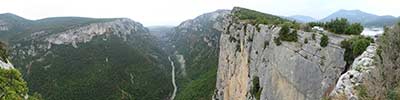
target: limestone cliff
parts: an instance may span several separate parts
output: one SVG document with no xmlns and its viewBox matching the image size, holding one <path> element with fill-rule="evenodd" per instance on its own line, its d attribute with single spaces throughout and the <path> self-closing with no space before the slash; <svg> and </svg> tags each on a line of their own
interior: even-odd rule
<svg viewBox="0 0 400 100">
<path fill-rule="evenodd" d="M 326 32 L 320 33 L 306 32 L 299 30 L 297 32 L 298 42 L 283 42 L 278 46 L 273 39 L 277 37 L 281 27 L 277 25 L 250 24 L 245 20 L 238 20 L 233 13 L 231 15 L 227 16 L 223 22 L 221 30 L 223 30 L 220 40 L 220 49 L 216 89 L 215 94 L 213 99 L 226 100 L 235 100 L 256 99 L 256 94 L 250 92 L 256 87 L 260 87 L 260 99 L 265 100 L 303 100 L 307 99 L 315 100 L 320 99 L 329 94 L 336 81 L 340 77 L 341 72 L 345 70 L 344 51 L 339 45 L 341 41 L 347 37 L 337 35 Z M 321 34 L 326 34 L 329 38 L 329 43 L 327 47 L 320 47 L 320 42 Z M 259 86 L 253 86 L 254 79 L 259 79 Z M 233 9 L 234 13 L 238 9 Z M 303 42 L 306 38 L 308 42 Z M 315 33 L 315 39 L 312 38 Z"/>
</svg>

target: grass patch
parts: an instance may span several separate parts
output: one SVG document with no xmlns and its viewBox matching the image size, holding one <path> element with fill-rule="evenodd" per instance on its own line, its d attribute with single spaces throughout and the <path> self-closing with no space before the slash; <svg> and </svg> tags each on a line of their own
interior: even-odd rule
<svg viewBox="0 0 400 100">
<path fill-rule="evenodd" d="M 260 100 L 261 93 L 262 89 L 260 86 L 259 80 L 259 76 L 258 78 L 257 76 L 253 78 L 252 82 L 252 86 L 253 86 L 250 91 L 252 95 L 257 99 L 255 100 Z"/>
</svg>

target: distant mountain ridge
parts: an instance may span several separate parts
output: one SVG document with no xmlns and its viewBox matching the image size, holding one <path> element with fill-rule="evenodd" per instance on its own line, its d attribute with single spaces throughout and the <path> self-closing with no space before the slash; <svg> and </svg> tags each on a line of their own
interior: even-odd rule
<svg viewBox="0 0 400 100">
<path fill-rule="evenodd" d="M 309 16 L 299 15 L 292 15 L 294 16 L 285 17 L 288 18 L 290 20 L 295 20 L 295 21 L 304 23 L 316 21 L 318 20 L 314 18 Z"/>
<path fill-rule="evenodd" d="M 322 19 L 319 21 L 329 21 L 336 18 L 342 18 L 340 17 L 346 18 L 351 22 L 363 22 L 369 19 L 374 19 L 378 17 L 379 17 L 379 16 L 372 14 L 360 11 L 361 10 L 340 10 L 338 11 L 337 11 Z"/>
<path fill-rule="evenodd" d="M 291 20 L 304 23 L 311 22 L 319 21 L 320 22 L 325 22 L 330 21 L 337 18 L 344 18 L 348 19 L 349 22 L 354 23 L 360 23 L 364 26 L 369 27 L 376 27 L 391 26 L 396 24 L 396 22 L 400 21 L 400 17 L 395 17 L 390 15 L 386 15 L 380 16 L 375 14 L 364 12 L 360 10 L 345 10 L 341 9 L 343 10 L 339 10 L 329 15 L 324 18 L 317 20 L 319 19 L 315 19 L 309 16 L 301 15 L 296 15 L 285 17 L 286 18 L 290 20 Z"/>
<path fill-rule="evenodd" d="M 362 24 L 363 25 L 368 27 L 369 26 L 381 27 L 387 25 L 394 25 L 399 19 L 393 16 L 388 15 L 384 16 L 381 16 L 365 12 L 364 12 L 360 10 L 340 10 L 336 12 L 335 12 L 328 16 L 318 21 L 324 22 L 329 21 L 336 18 L 344 18 L 348 19 L 349 22 L 353 23 L 357 22 Z"/>
</svg>

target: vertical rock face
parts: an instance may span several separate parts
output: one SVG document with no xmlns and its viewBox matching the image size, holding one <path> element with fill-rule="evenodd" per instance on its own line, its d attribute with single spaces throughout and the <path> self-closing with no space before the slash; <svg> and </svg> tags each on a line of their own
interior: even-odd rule
<svg viewBox="0 0 400 100">
<path fill-rule="evenodd" d="M 236 20 L 232 14 L 224 19 L 222 27 L 223 32 L 220 39 L 220 49 L 216 89 L 214 99 L 225 100 L 234 100 L 255 99 L 255 95 L 250 92 L 256 86 L 252 86 L 253 79 L 258 79 L 261 91 L 260 95 L 260 99 L 265 100 L 311 100 L 317 100 L 330 93 L 332 87 L 334 87 L 336 81 L 339 77 L 345 66 L 344 56 L 344 49 L 339 47 L 340 42 L 347 37 L 344 37 L 329 33 L 323 33 L 329 35 L 329 44 L 326 48 L 319 45 L 322 34 L 298 31 L 298 42 L 283 42 L 278 46 L 273 40 L 277 38 L 281 27 L 274 25 L 256 25 L 248 24 L 244 21 Z M 316 35 L 315 41 L 312 38 L 312 34 Z M 309 41 L 304 43 L 305 38 Z"/>
</svg>

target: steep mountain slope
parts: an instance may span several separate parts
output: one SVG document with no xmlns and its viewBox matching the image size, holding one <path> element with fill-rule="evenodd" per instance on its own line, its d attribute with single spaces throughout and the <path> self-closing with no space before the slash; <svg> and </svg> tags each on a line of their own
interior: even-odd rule
<svg viewBox="0 0 400 100">
<path fill-rule="evenodd" d="M 380 27 L 384 27 L 382 26 L 388 25 L 390 26 L 395 24 L 398 20 L 396 17 L 390 16 L 380 16 L 368 13 L 358 10 L 340 10 L 336 12 L 335 12 L 328 16 L 320 20 L 320 21 L 324 22 L 329 21 L 336 18 L 345 18 L 349 20 L 349 22 L 353 23 L 356 22 L 360 23 L 365 26 Z"/>
<path fill-rule="evenodd" d="M 317 20 L 309 16 L 299 15 L 295 15 L 287 17 L 288 19 L 293 20 L 299 22 L 305 23 L 317 21 Z"/>
<path fill-rule="evenodd" d="M 217 30 L 220 25 L 222 18 L 230 12 L 226 10 L 219 10 L 214 12 L 204 14 L 199 16 L 194 19 L 185 21 L 178 26 L 172 29 L 170 33 L 167 34 L 168 42 L 172 48 L 172 53 L 174 57 L 176 62 L 180 67 L 176 68 L 177 70 L 178 93 L 175 99 L 178 100 L 190 100 L 194 99 L 199 100 L 210 100 L 215 88 L 215 84 L 217 68 L 219 47 L 219 39 L 221 30 Z"/>
<path fill-rule="evenodd" d="M 29 86 L 30 90 L 39 92 L 45 99 L 56 100 L 67 100 L 76 99 L 87 100 L 118 99 L 163 99 L 168 98 L 172 90 L 172 85 L 165 84 L 165 82 L 170 82 L 170 66 L 166 54 L 152 41 L 156 38 L 151 36 L 147 28 L 143 27 L 140 23 L 127 19 L 120 18 L 114 19 L 101 19 L 70 17 L 58 17 L 32 21 L 32 26 L 29 26 L 24 29 L 17 32 L 10 32 L 10 36 L 6 37 L 11 47 L 11 57 L 13 62 L 18 62 L 15 66 L 22 70 L 24 77 L 30 85 Z"/>
<path fill-rule="evenodd" d="M 303 100 L 307 99 L 316 100 L 321 99 L 330 92 L 330 87 L 334 86 L 341 73 L 345 68 L 344 53 L 344 49 L 339 46 L 340 42 L 348 37 L 325 32 L 321 33 L 305 32 L 300 30 L 294 31 L 294 29 L 289 31 L 295 33 L 298 40 L 291 42 L 287 42 L 283 41 L 278 43 L 277 38 L 280 37 L 282 27 L 278 24 L 253 24 L 251 19 L 237 18 L 250 15 L 245 14 L 262 15 L 257 17 L 267 17 L 265 18 L 252 18 L 255 19 L 265 19 L 267 22 L 280 20 L 275 23 L 289 23 L 291 22 L 275 16 L 237 7 L 232 10 L 232 15 L 226 17 L 223 21 L 221 29 L 223 30 L 220 40 L 220 48 L 218 70 L 217 77 L 216 92 L 213 99 L 222 100 L 243 100 L 247 99 L 276 100 Z M 321 38 L 327 34 L 329 44 L 325 47 L 320 46 Z"/>
</svg>

